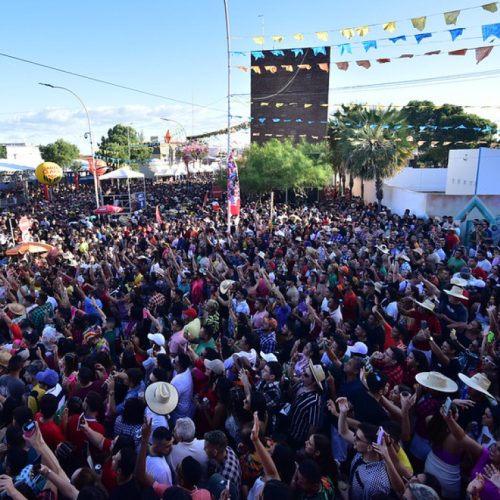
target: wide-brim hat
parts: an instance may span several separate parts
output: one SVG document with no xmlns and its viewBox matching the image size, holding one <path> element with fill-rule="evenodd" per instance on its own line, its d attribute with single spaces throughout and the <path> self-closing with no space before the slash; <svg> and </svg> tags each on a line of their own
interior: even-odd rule
<svg viewBox="0 0 500 500">
<path fill-rule="evenodd" d="M 417 247 L 413 249 L 413 253 L 414 252 L 420 255 L 424 255 L 422 254 L 424 253 L 422 248 L 418 247 Z"/>
<path fill-rule="evenodd" d="M 406 255 L 402 253 L 400 253 L 399 255 L 398 253 L 397 259 L 401 259 L 407 262 L 410 262 L 410 258 Z"/>
<path fill-rule="evenodd" d="M 464 294 L 463 296 L 463 289 L 455 285 L 453 286 L 452 286 L 451 290 L 444 290 L 446 294 L 457 298 L 462 299 L 468 300 L 468 296 L 467 298 Z"/>
<path fill-rule="evenodd" d="M 415 380 L 421 385 L 425 387 L 439 392 L 448 393 L 455 393 L 458 389 L 458 385 L 452 380 L 445 376 L 439 372 L 433 371 L 428 372 L 423 372 L 419 373 L 415 376 Z"/>
<path fill-rule="evenodd" d="M 462 278 L 458 277 L 453 277 L 450 281 L 451 285 L 455 285 L 461 288 L 464 288 L 468 285 L 468 281 Z"/>
<path fill-rule="evenodd" d="M 323 382 L 325 379 L 325 374 L 323 369 L 321 365 L 314 365 L 312 361 L 313 360 L 309 360 L 309 367 L 314 378 L 316 382 L 321 389 L 323 389 Z"/>
<path fill-rule="evenodd" d="M 146 388 L 145 395 L 146 403 L 150 410 L 159 415 L 166 415 L 171 413 L 177 406 L 179 398 L 177 390 L 173 385 L 167 382 L 160 381 L 151 384 Z"/>
<path fill-rule="evenodd" d="M 229 279 L 227 280 L 222 281 L 219 287 L 220 293 L 225 294 L 226 294 L 229 289 L 235 282 L 236 281 L 232 280 Z"/>
<path fill-rule="evenodd" d="M 209 369 L 217 375 L 223 375 L 225 371 L 225 367 L 223 362 L 219 359 L 210 360 L 208 359 L 204 359 L 204 364 L 205 368 Z"/>
<path fill-rule="evenodd" d="M 420 302 L 415 300 L 415 303 L 419 305 L 421 307 L 429 311 L 434 313 L 436 305 L 434 302 L 428 299 L 426 299 L 422 302 Z"/>
<path fill-rule="evenodd" d="M 0 366 L 4 368 L 7 368 L 10 360 L 12 356 L 11 353 L 5 350 L 0 350 Z"/>
<path fill-rule="evenodd" d="M 491 382 L 483 373 L 476 373 L 473 377 L 469 377 L 461 373 L 458 374 L 461 381 L 465 383 L 469 387 L 484 394 L 492 399 L 494 397 L 488 392 Z"/>
<path fill-rule="evenodd" d="M 378 250 L 384 254 L 388 254 L 389 252 L 389 248 L 384 244 L 380 245 L 376 245 L 376 249 Z"/>
<path fill-rule="evenodd" d="M 14 302 L 13 303 L 9 303 L 5 308 L 6 309 L 11 313 L 16 316 L 24 316 L 26 313 L 26 307 L 21 304 Z"/>
</svg>

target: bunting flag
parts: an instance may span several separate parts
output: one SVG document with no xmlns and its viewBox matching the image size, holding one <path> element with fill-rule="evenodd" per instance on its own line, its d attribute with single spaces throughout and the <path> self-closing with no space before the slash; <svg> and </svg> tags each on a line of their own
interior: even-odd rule
<svg viewBox="0 0 500 500">
<path fill-rule="evenodd" d="M 349 67 L 349 63 L 347 62 L 337 62 L 335 63 L 339 70 L 346 71 Z"/>
<path fill-rule="evenodd" d="M 293 36 L 294 39 L 297 40 L 301 41 L 304 40 L 304 35 L 301 33 L 295 33 Z"/>
<path fill-rule="evenodd" d="M 261 70 L 259 66 L 251 66 L 251 70 L 252 70 L 257 74 L 261 74 Z"/>
<path fill-rule="evenodd" d="M 426 21 L 427 17 L 425 16 L 420 16 L 422 17 L 412 18 L 411 21 L 414 28 L 420 31 L 422 31 L 424 30 L 426 25 Z"/>
<path fill-rule="evenodd" d="M 414 35 L 417 42 L 419 44 L 423 39 L 432 37 L 432 33 L 424 33 L 420 34 Z"/>
<path fill-rule="evenodd" d="M 366 53 L 369 49 L 372 48 L 377 49 L 377 41 L 375 40 L 371 40 L 369 41 L 363 41 L 362 43 Z"/>
<path fill-rule="evenodd" d="M 228 215 L 238 217 L 240 213 L 240 191 L 238 169 L 236 162 L 231 154 L 229 157 L 227 166 L 228 180 L 227 188 L 228 192 L 227 194 L 228 198 Z"/>
<path fill-rule="evenodd" d="M 354 37 L 354 30 L 351 28 L 345 28 L 347 29 L 342 29 L 340 32 L 342 36 L 348 39 L 350 39 Z"/>
<path fill-rule="evenodd" d="M 347 52 L 347 53 L 352 54 L 351 45 L 350 43 L 339 44 L 338 46 L 340 50 L 340 54 L 342 55 Z"/>
<path fill-rule="evenodd" d="M 406 41 L 406 36 L 404 35 L 403 35 L 391 38 L 388 39 L 393 43 L 397 43 L 399 41 Z"/>
<path fill-rule="evenodd" d="M 259 45 L 264 45 L 265 41 L 265 38 L 262 36 L 254 36 L 252 38 L 255 43 Z"/>
<path fill-rule="evenodd" d="M 371 66 L 371 62 L 368 60 L 359 60 L 355 62 L 357 65 L 366 69 L 369 69 Z"/>
<path fill-rule="evenodd" d="M 284 55 L 284 54 L 283 50 L 272 50 L 271 52 L 273 55 L 279 57 L 277 56 L 283 57 Z"/>
<path fill-rule="evenodd" d="M 318 66 L 322 71 L 329 72 L 329 63 L 318 63 Z"/>
<path fill-rule="evenodd" d="M 457 37 L 462 35 L 465 29 L 466 28 L 457 28 L 449 30 L 449 32 L 451 36 L 452 41 L 455 41 Z"/>
<path fill-rule="evenodd" d="M 377 61 L 377 62 L 381 64 L 383 64 L 391 62 L 391 59 L 389 58 L 380 58 L 375 60 Z"/>
<path fill-rule="evenodd" d="M 454 10 L 456 11 L 452 11 L 446 12 L 444 14 L 444 19 L 446 24 L 449 25 L 456 25 L 459 16 L 461 11 L 459 10 Z"/>
<path fill-rule="evenodd" d="M 259 118 L 259 122 L 261 123 L 265 123 L 266 119 L 267 118 Z"/>
<path fill-rule="evenodd" d="M 437 55 L 441 53 L 441 50 L 434 50 L 436 51 L 432 51 L 424 53 L 424 55 L 428 56 Z"/>
<path fill-rule="evenodd" d="M 384 31 L 393 32 L 397 29 L 397 25 L 396 21 L 392 21 L 383 24 L 383 29 Z"/>
<path fill-rule="evenodd" d="M 402 54 L 402 55 L 398 57 L 400 58 L 413 58 L 414 56 L 414 54 Z"/>
<path fill-rule="evenodd" d="M 267 106 L 270 104 L 267 102 L 261 102 L 260 104 L 261 108 L 263 106 Z"/>
<path fill-rule="evenodd" d="M 489 37 L 493 37 L 500 38 L 500 23 L 496 23 L 496 24 L 483 25 L 482 27 L 482 31 L 483 41 L 486 41 Z"/>
<path fill-rule="evenodd" d="M 493 49 L 493 46 L 488 46 L 484 47 L 480 47 L 475 49 L 476 63 L 477 64 L 478 64 L 484 59 L 489 56 Z"/>
<path fill-rule="evenodd" d="M 319 39 L 323 41 L 328 41 L 328 32 L 324 31 L 320 31 L 315 33 L 318 38 Z"/>
<path fill-rule="evenodd" d="M 295 49 L 291 49 L 294 54 L 295 57 L 298 57 L 300 55 L 304 55 L 304 50 L 301 48 L 293 48 Z"/>
<path fill-rule="evenodd" d="M 313 50 L 314 56 L 323 55 L 327 56 L 326 55 L 326 47 L 313 47 Z"/>
<path fill-rule="evenodd" d="M 255 60 L 264 59 L 264 53 L 261 51 L 253 51 L 251 54 L 252 56 Z"/>
<path fill-rule="evenodd" d="M 239 65 L 239 66 L 236 67 L 241 70 L 246 72 L 248 71 L 248 67 Z"/>
<path fill-rule="evenodd" d="M 280 35 L 274 35 L 271 37 L 274 42 L 281 43 L 284 41 L 284 37 Z"/>
<path fill-rule="evenodd" d="M 368 34 L 369 30 L 369 27 L 367 26 L 359 26 L 361 27 L 356 27 L 355 30 L 360 37 L 364 37 Z"/>
<path fill-rule="evenodd" d="M 291 65 L 281 65 L 282 68 L 289 72 L 293 72 L 293 66 Z"/>
<path fill-rule="evenodd" d="M 160 224 L 163 222 L 160 211 L 160 206 L 158 205 L 156 205 L 155 216 L 156 221 L 159 225 Z"/>
<path fill-rule="evenodd" d="M 308 108 L 312 106 L 312 104 L 304 104 L 304 108 Z"/>
<path fill-rule="evenodd" d="M 466 55 L 467 51 L 467 49 L 460 49 L 458 50 L 450 51 L 449 50 L 448 55 L 457 56 L 462 56 Z"/>
<path fill-rule="evenodd" d="M 311 68 L 312 67 L 308 64 L 299 64 L 296 66 L 300 69 L 310 70 Z"/>
<path fill-rule="evenodd" d="M 235 51 L 231 53 L 234 55 L 239 56 L 246 56 L 246 53 L 241 51 Z"/>
<path fill-rule="evenodd" d="M 284 103 L 277 103 L 274 105 L 278 108 L 282 107 L 283 105 L 284 107 Z"/>
<path fill-rule="evenodd" d="M 274 118 L 271 120 L 275 123 L 277 123 L 281 121 L 281 119 L 279 118 Z"/>
<path fill-rule="evenodd" d="M 270 66 L 264 66 L 265 70 L 273 74 L 277 72 L 277 67 L 273 65 L 268 65 Z"/>
<path fill-rule="evenodd" d="M 490 3 L 482 5 L 482 9 L 483 9 L 489 12 L 494 13 L 498 10 L 497 3 L 499 2 L 494 2 Z"/>
</svg>

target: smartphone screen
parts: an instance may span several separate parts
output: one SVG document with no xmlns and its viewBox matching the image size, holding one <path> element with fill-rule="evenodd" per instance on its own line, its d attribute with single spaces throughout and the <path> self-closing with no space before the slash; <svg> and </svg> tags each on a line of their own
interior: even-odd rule
<svg viewBox="0 0 500 500">
<path fill-rule="evenodd" d="M 448 416 L 451 406 L 452 401 L 450 397 L 447 397 L 447 398 L 444 404 L 444 415 L 447 416 Z"/>
</svg>

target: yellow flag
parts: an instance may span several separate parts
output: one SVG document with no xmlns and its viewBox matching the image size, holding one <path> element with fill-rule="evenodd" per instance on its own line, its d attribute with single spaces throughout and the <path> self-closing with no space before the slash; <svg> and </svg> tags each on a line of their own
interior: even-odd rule
<svg viewBox="0 0 500 500">
<path fill-rule="evenodd" d="M 296 66 L 300 69 L 304 69 L 309 70 L 311 69 L 311 66 L 308 64 L 300 64 Z"/>
<path fill-rule="evenodd" d="M 328 104 L 327 103 L 323 103 L 319 105 L 322 107 L 328 107 Z"/>
<path fill-rule="evenodd" d="M 304 104 L 304 108 L 308 108 L 312 106 L 312 104 Z"/>
<path fill-rule="evenodd" d="M 244 66 L 237 66 L 238 68 L 239 69 L 246 72 L 248 71 L 248 67 Z"/>
<path fill-rule="evenodd" d="M 329 71 L 329 63 L 318 63 L 319 68 L 324 71 L 327 72 Z"/>
<path fill-rule="evenodd" d="M 341 35 L 348 39 L 351 39 L 354 35 L 354 30 L 351 28 L 345 28 L 347 29 L 343 29 L 340 31 Z"/>
<path fill-rule="evenodd" d="M 420 31 L 422 31 L 425 29 L 426 23 L 426 16 L 421 16 L 423 17 L 414 18 L 411 20 L 414 28 Z"/>
<path fill-rule="evenodd" d="M 278 108 L 282 107 L 283 105 L 284 107 L 284 103 L 278 102 L 280 103 L 276 103 L 275 106 Z"/>
<path fill-rule="evenodd" d="M 261 101 L 260 106 L 267 106 L 270 104 L 267 102 L 262 102 Z"/>
<path fill-rule="evenodd" d="M 271 37 L 274 42 L 281 43 L 284 41 L 284 37 L 280 35 L 275 35 Z"/>
<path fill-rule="evenodd" d="M 448 25 L 456 25 L 458 18 L 460 14 L 460 10 L 457 10 L 453 11 L 445 12 L 444 15 L 445 23 Z"/>
<path fill-rule="evenodd" d="M 281 65 L 282 68 L 289 72 L 292 72 L 293 70 L 293 66 L 291 65 Z"/>
<path fill-rule="evenodd" d="M 301 33 L 297 33 L 293 35 L 293 38 L 300 41 L 304 39 L 304 35 Z"/>
<path fill-rule="evenodd" d="M 363 26 L 355 28 L 355 30 L 361 38 L 367 35 L 369 31 L 369 27 L 367 26 Z"/>
<path fill-rule="evenodd" d="M 383 28 L 384 30 L 389 32 L 393 32 L 397 29 L 397 25 L 396 21 L 392 21 L 383 24 Z"/>
<path fill-rule="evenodd" d="M 493 13 L 497 11 L 498 10 L 497 3 L 498 2 L 492 2 L 494 3 L 490 3 L 482 5 L 482 8 L 487 11 Z"/>
<path fill-rule="evenodd" d="M 261 68 L 258 66 L 251 66 L 251 71 L 252 69 L 255 73 L 260 74 L 261 74 Z"/>
<path fill-rule="evenodd" d="M 252 37 L 253 41 L 257 44 L 262 45 L 265 43 L 265 38 L 262 36 L 256 36 Z"/>
<path fill-rule="evenodd" d="M 328 41 L 328 32 L 324 31 L 320 31 L 315 33 L 318 38 L 319 39 L 323 41 Z"/>
<path fill-rule="evenodd" d="M 277 67 L 273 65 L 269 65 L 271 66 L 264 66 L 265 70 L 268 71 L 273 74 L 277 72 Z"/>
</svg>

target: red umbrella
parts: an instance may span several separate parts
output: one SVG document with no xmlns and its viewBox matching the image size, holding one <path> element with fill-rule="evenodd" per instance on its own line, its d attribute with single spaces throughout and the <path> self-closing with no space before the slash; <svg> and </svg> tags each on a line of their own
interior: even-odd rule
<svg viewBox="0 0 500 500">
<path fill-rule="evenodd" d="M 122 212 L 124 208 L 112 205 L 103 205 L 94 210 L 94 214 L 99 215 L 108 215 Z"/>
</svg>

